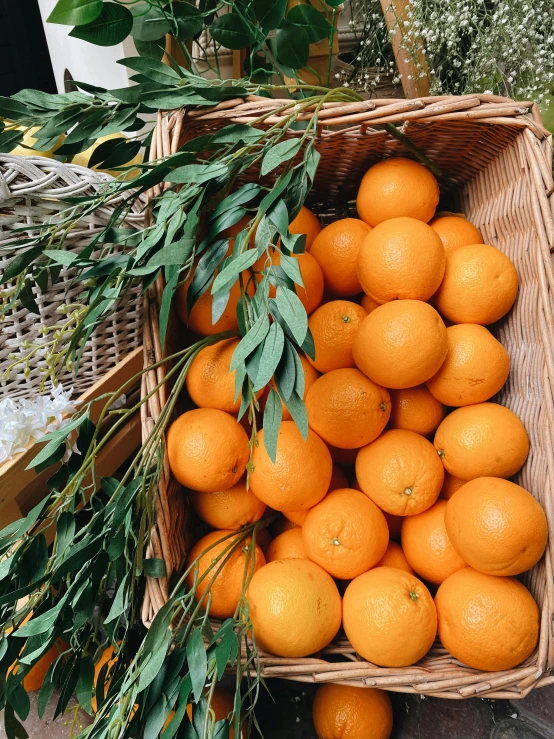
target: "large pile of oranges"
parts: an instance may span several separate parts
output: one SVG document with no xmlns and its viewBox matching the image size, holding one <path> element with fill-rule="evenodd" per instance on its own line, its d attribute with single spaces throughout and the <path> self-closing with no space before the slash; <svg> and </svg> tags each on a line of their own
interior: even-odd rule
<svg viewBox="0 0 554 739">
<path fill-rule="evenodd" d="M 307 656 L 325 648 L 341 628 L 363 660 L 385 667 L 405 667 L 423 658 L 437 637 L 454 657 L 475 670 L 508 670 L 528 658 L 536 646 L 539 626 L 538 605 L 517 576 L 534 565 L 544 552 L 548 530 L 544 511 L 531 494 L 509 480 L 525 463 L 530 446 L 525 428 L 514 412 L 490 400 L 507 381 L 510 367 L 508 352 L 487 328 L 511 310 L 519 287 L 515 266 L 500 250 L 482 243 L 480 232 L 459 214 L 435 214 L 440 195 L 436 180 L 421 164 L 400 157 L 375 164 L 363 177 L 356 202 L 360 219 L 344 218 L 322 229 L 313 214 L 304 207 L 290 229 L 307 235 L 306 253 L 297 257 L 304 283 L 298 294 L 308 312 L 316 359 L 302 356 L 309 430 L 306 441 L 286 411 L 279 430 L 275 463 L 266 452 L 263 428 L 251 456 L 252 466 L 247 487 L 248 435 L 235 418 L 238 410 L 230 361 L 239 339 L 228 339 L 201 350 L 187 376 L 187 392 L 196 407 L 176 420 L 167 434 L 168 459 L 175 478 L 190 490 L 190 500 L 199 517 L 214 529 L 190 551 L 189 563 L 201 557 L 188 582 L 207 603 L 206 588 L 210 582 L 210 612 L 221 619 L 236 614 L 247 558 L 253 562 L 247 600 L 257 646 L 277 655 L 292 658 Z M 186 314 L 186 284 L 178 296 L 180 313 L 192 330 L 205 335 L 237 327 L 232 294 L 228 309 L 212 327 L 210 291 Z M 254 552 L 249 538 L 228 554 L 238 528 L 263 518 L 271 521 L 272 542 L 266 528 L 258 531 Z"/>
</svg>

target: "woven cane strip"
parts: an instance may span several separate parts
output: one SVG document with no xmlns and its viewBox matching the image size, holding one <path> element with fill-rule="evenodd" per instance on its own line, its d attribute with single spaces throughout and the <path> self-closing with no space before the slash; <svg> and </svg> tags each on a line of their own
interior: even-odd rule
<svg viewBox="0 0 554 739">
<path fill-rule="evenodd" d="M 424 98 L 417 100 L 376 100 L 345 105 L 327 105 L 317 145 L 322 158 L 309 202 L 325 223 L 344 217 L 343 198 L 354 196 L 362 174 L 374 163 L 388 156 L 409 156 L 398 140 L 376 126 L 393 119 L 401 124 L 400 130 L 442 170 L 440 210 L 463 212 L 481 231 L 485 241 L 504 251 L 515 263 L 520 282 L 519 296 L 511 313 L 491 329 L 511 354 L 511 374 L 496 400 L 511 408 L 522 420 L 531 438 L 531 454 L 515 480 L 539 498 L 549 521 L 549 545 L 543 560 L 521 578 L 538 602 L 541 613 L 540 639 L 534 654 L 516 669 L 487 674 L 467 667 L 450 655 L 438 641 L 418 664 L 404 668 L 382 668 L 360 660 L 342 635 L 317 656 L 300 659 L 282 659 L 261 651 L 262 675 L 314 683 L 331 681 L 357 686 L 374 686 L 393 691 L 424 694 L 456 700 L 475 696 L 513 699 L 525 697 L 533 688 L 553 683 L 554 643 L 552 624 L 554 609 L 554 363 L 554 278 L 550 258 L 554 237 L 554 208 L 551 136 L 545 131 L 532 103 L 521 103 L 489 95 L 471 95 L 462 97 Z M 176 150 L 177 144 L 235 121 L 249 121 L 268 111 L 275 117 L 276 102 L 252 97 L 245 100 L 232 100 L 208 110 L 178 111 L 169 116 L 160 115 L 153 157 Z M 152 598 L 144 601 L 149 623 L 157 609 Z M 170 527 L 174 527 L 177 495 L 170 503 Z M 181 529 L 183 541 L 194 534 L 191 517 L 186 531 Z M 342 656 L 342 661 L 328 662 L 327 655 Z M 248 179 L 258 180 L 258 171 L 248 172 Z M 160 517 L 156 525 L 158 530 L 168 524 Z"/>
</svg>

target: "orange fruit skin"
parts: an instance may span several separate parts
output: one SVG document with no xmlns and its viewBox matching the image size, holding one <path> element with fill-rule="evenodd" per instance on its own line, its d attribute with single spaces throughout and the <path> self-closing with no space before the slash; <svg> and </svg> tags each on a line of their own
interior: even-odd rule
<svg viewBox="0 0 554 739">
<path fill-rule="evenodd" d="M 278 511 L 293 510 L 304 510 L 318 503 L 327 492 L 332 474 L 332 462 L 330 453 L 325 444 L 317 434 L 310 429 L 305 442 L 294 421 L 286 421 L 281 423 L 278 435 L 276 461 L 274 465 L 265 449 L 263 428 L 258 437 L 260 442 L 254 449 L 252 455 L 253 470 L 250 476 L 250 486 L 253 493 L 271 507 Z"/>
<path fill-rule="evenodd" d="M 512 669 L 529 657 L 537 644 L 539 627 L 539 610 L 532 596 L 522 583 L 512 578 L 496 577 L 478 572 L 468 566 L 450 576 L 439 588 L 435 597 L 438 619 L 439 637 L 444 647 L 457 659 L 474 669 L 494 672 Z"/>
<path fill-rule="evenodd" d="M 370 297 L 368 295 L 364 294 L 361 300 L 361 305 L 367 312 L 369 314 L 378 307 L 380 304 L 376 302 Z"/>
<path fill-rule="evenodd" d="M 318 371 L 314 368 L 307 357 L 303 353 L 299 353 L 299 357 L 304 371 L 304 398 L 305 400 L 306 394 L 311 386 L 318 378 L 320 376 Z M 291 415 L 285 404 L 281 400 L 282 410 L 282 421 L 291 420 Z"/>
<path fill-rule="evenodd" d="M 230 365 L 234 351 L 239 343 L 239 339 L 227 339 L 202 349 L 194 359 L 189 369 L 186 379 L 187 392 L 195 405 L 205 408 L 214 408 L 234 414 L 240 409 L 241 393 L 235 402 L 235 370 L 230 370 Z"/>
<path fill-rule="evenodd" d="M 342 488 L 348 488 L 349 486 L 347 478 L 341 469 L 334 465 L 333 464 L 331 481 L 329 485 L 328 492 Z M 283 515 L 298 526 L 302 526 L 308 513 L 308 510 L 301 510 L 299 511 L 283 511 Z"/>
<path fill-rule="evenodd" d="M 508 377 L 510 366 L 510 359 L 507 351 L 497 339 L 483 326 L 472 324 L 461 324 L 447 327 L 448 353 L 444 362 L 436 374 L 426 382 L 427 386 L 434 397 L 445 405 L 458 407 L 484 402 L 500 391 Z"/>
<path fill-rule="evenodd" d="M 106 674 L 107 676 L 117 660 L 117 656 L 114 652 L 114 648 L 110 644 L 103 652 L 99 660 L 94 666 L 94 679 L 93 684 L 95 688 L 101 671 L 104 665 L 108 663 L 108 671 Z M 91 708 L 95 714 L 97 710 L 97 700 L 94 694 L 91 699 Z M 104 687 L 104 697 L 107 693 L 112 680 L 106 680 Z"/>
<path fill-rule="evenodd" d="M 385 221 L 372 229 L 365 238 L 359 251 L 357 272 L 359 280 L 364 292 L 377 303 L 383 304 L 392 300 L 402 299 L 427 300 L 435 293 L 442 281 L 445 269 L 446 258 L 444 248 L 439 237 L 427 224 L 413 218 L 400 217 Z"/>
<path fill-rule="evenodd" d="M 296 558 L 303 559 L 307 558 L 303 543 L 302 530 L 299 526 L 283 532 L 272 541 L 268 547 L 266 559 L 267 563 L 277 560 Z"/>
<path fill-rule="evenodd" d="M 443 281 L 434 298 L 436 307 L 443 316 L 454 323 L 471 323 L 487 325 L 499 320 L 509 311 L 516 299 L 518 288 L 518 276 L 514 265 L 510 259 L 499 250 L 489 245 L 480 244 L 461 247 L 448 255 Z"/>
<path fill-rule="evenodd" d="M 330 575 L 312 561 L 300 559 L 287 559 L 274 561 L 254 573 L 248 589 L 249 610 L 257 646 L 281 657 L 303 657 L 321 650 L 334 638 L 341 624 L 341 600 L 337 587 Z"/>
<path fill-rule="evenodd" d="M 353 218 L 347 218 L 336 221 L 324 228 L 314 241 L 310 252 L 322 269 L 326 290 L 333 295 L 341 297 L 353 296 L 361 292 L 362 288 L 357 273 L 358 256 L 363 242 L 370 231 L 370 227 L 361 220 Z"/>
<path fill-rule="evenodd" d="M 376 503 L 382 510 L 397 516 L 413 516 L 429 508 L 437 499 L 443 484 L 444 472 L 438 456 L 429 441 L 415 432 L 397 429 L 386 431 L 376 440 L 359 451 L 356 461 L 356 477 L 362 491 Z"/>
<path fill-rule="evenodd" d="M 208 598 L 207 589 L 213 579 L 209 592 L 211 596 L 210 616 L 217 618 L 232 618 L 241 596 L 245 567 L 250 565 L 250 554 L 244 551 L 244 548 L 251 545 L 251 538 L 247 539 L 235 549 L 220 570 L 223 562 L 229 553 L 223 556 L 220 562 L 212 566 L 212 562 L 226 549 L 231 545 L 233 537 L 220 541 L 224 536 L 235 533 L 231 530 L 216 530 L 204 536 L 193 546 L 188 555 L 186 565 L 187 569 L 198 557 L 198 580 L 211 567 L 207 575 L 197 586 L 195 592 L 195 598 L 199 601 L 203 601 L 202 606 L 207 608 Z M 255 571 L 264 566 L 266 561 L 261 548 L 256 544 L 255 553 Z M 195 571 L 194 567 L 187 576 L 186 581 L 189 589 L 193 588 Z M 201 553 L 209 547 L 213 547 L 205 553 Z"/>
<path fill-rule="evenodd" d="M 295 286 L 295 290 L 307 313 L 309 316 L 320 304 L 323 296 L 324 286 L 324 281 L 323 274 L 319 265 L 310 253 L 307 252 L 302 254 L 290 254 L 293 258 L 297 259 L 304 287 L 297 284 Z M 254 270 L 261 272 L 265 267 L 269 265 L 269 260 L 267 254 L 263 254 L 253 266 Z M 279 251 L 273 250 L 271 254 L 271 264 L 278 266 L 280 265 L 281 255 Z M 270 285 L 269 293 L 270 297 L 275 297 L 276 293 L 276 286 Z M 258 276 L 258 282 L 262 278 Z"/>
<path fill-rule="evenodd" d="M 245 525 L 260 520 L 264 514 L 266 505 L 253 494 L 246 486 L 246 478 L 244 477 L 227 490 L 209 493 L 193 491 L 189 492 L 190 501 L 199 518 L 212 527 L 218 529 L 238 529 Z"/>
<path fill-rule="evenodd" d="M 302 539 L 307 557 L 324 569 L 334 578 L 343 579 L 352 579 L 376 565 L 386 551 L 389 538 L 389 533 L 385 518 L 377 506 L 361 492 L 346 488 L 332 491 L 317 505 L 310 509 L 302 528 Z"/>
<path fill-rule="evenodd" d="M 447 530 L 455 549 L 473 569 L 492 575 L 503 576 L 517 575 L 533 567 L 542 556 L 546 547 L 548 528 L 545 514 L 539 502 L 525 489 L 504 479 L 491 477 L 483 477 L 467 482 L 447 504 L 445 520 Z"/>
<path fill-rule="evenodd" d="M 466 481 L 456 477 L 452 476 L 449 472 L 445 470 L 444 481 L 442 489 L 439 497 L 443 499 L 449 500 L 454 494 L 458 490 L 466 483 Z"/>
<path fill-rule="evenodd" d="M 315 359 L 307 359 L 320 372 L 327 372 L 343 368 L 354 367 L 355 363 L 352 354 L 352 347 L 355 335 L 367 314 L 364 308 L 352 302 L 344 300 L 333 300 L 319 307 L 310 317 L 308 323 L 314 341 L 315 351 Z"/>
<path fill-rule="evenodd" d="M 58 640 L 37 662 L 23 678 L 23 688 L 28 692 L 39 690 L 42 686 L 47 672 L 53 662 L 57 659 L 60 654 L 68 649 L 69 645 L 62 640 Z"/>
<path fill-rule="evenodd" d="M 461 247 L 483 243 L 481 235 L 479 231 L 470 221 L 466 220 L 464 216 L 460 215 L 447 215 L 434 218 L 429 224 L 440 237 L 445 249 L 447 255 Z"/>
<path fill-rule="evenodd" d="M 364 319 L 355 335 L 352 350 L 356 366 L 374 382 L 387 388 L 402 389 L 422 384 L 437 372 L 447 355 L 448 347 L 446 328 L 438 313 L 429 304 L 414 300 L 398 300 L 380 306 Z"/>
<path fill-rule="evenodd" d="M 166 442 L 169 462 L 172 473 L 179 483 L 194 490 L 211 493 L 227 490 L 235 484 L 244 474 L 249 457 L 248 438 L 244 429 L 233 417 L 222 411 L 215 409 L 202 408 L 189 411 L 181 415 L 170 427 L 167 433 Z"/>
<path fill-rule="evenodd" d="M 391 405 L 389 393 L 386 389 L 376 384 L 356 368 L 346 368 L 329 372 L 318 379 L 310 388 L 306 396 L 306 408 L 310 427 L 327 443 L 340 448 L 359 448 L 368 444 L 380 435 L 389 420 Z"/>
<path fill-rule="evenodd" d="M 293 219 L 289 225 L 289 234 L 306 234 L 306 240 L 305 251 L 309 252 L 317 235 L 321 232 L 322 228 L 318 218 L 313 212 L 303 205 L 297 216 Z"/>
<path fill-rule="evenodd" d="M 318 739 L 389 739 L 392 730 L 393 716 L 390 698 L 386 692 L 375 688 L 363 688 L 331 683 L 318 686 L 313 703 L 313 721 Z"/>
<path fill-rule="evenodd" d="M 401 217 L 410 217 L 427 223 L 434 215 L 439 199 L 439 188 L 436 179 L 424 166 L 412 160 L 404 158 L 392 158 L 380 162 L 371 167 L 363 177 L 357 196 L 356 205 L 360 218 L 373 227 L 389 219 Z"/>
<path fill-rule="evenodd" d="M 439 426 L 435 435 L 434 444 L 441 458 L 445 468 L 450 474 L 464 480 L 469 480 L 479 477 L 496 477 L 509 478 L 516 474 L 523 465 L 529 452 L 529 440 L 521 420 L 509 409 L 499 404 L 487 402 L 456 409 L 445 418 Z"/>
<path fill-rule="evenodd" d="M 390 391 L 391 405 L 391 413 L 388 425 L 392 428 L 410 430 L 427 437 L 434 432 L 445 416 L 445 409 L 441 402 L 436 399 L 425 385 L 421 385 L 414 387 Z"/>
<path fill-rule="evenodd" d="M 399 667 L 413 664 L 421 659 L 432 646 L 437 630 L 437 617 L 434 603 L 429 591 L 421 581 L 406 571 L 391 567 L 377 567 L 354 579 L 347 587 L 343 601 L 343 626 L 347 637 L 354 648 L 363 659 L 383 667 Z"/>
<path fill-rule="evenodd" d="M 450 575 L 467 565 L 454 547 L 448 535 L 445 523 L 446 501 L 438 500 L 435 504 L 422 513 L 404 519 L 401 534 L 403 551 L 406 558 L 417 574 L 431 583 L 440 584 Z"/>
<path fill-rule="evenodd" d="M 410 565 L 400 545 L 397 542 L 390 540 L 384 555 L 375 566 L 378 567 L 391 567 L 403 570 L 411 574 L 415 574 L 413 569 Z"/>
<path fill-rule="evenodd" d="M 210 336 L 220 332 L 238 329 L 238 321 L 236 315 L 236 307 L 241 296 L 240 285 L 238 281 L 234 283 L 230 290 L 230 296 L 224 312 L 215 324 L 212 323 L 212 301 L 211 286 L 198 298 L 189 315 L 187 308 L 186 297 L 188 288 L 192 281 L 192 276 L 176 291 L 175 300 L 178 314 L 182 321 L 192 331 L 201 336 Z"/>
</svg>

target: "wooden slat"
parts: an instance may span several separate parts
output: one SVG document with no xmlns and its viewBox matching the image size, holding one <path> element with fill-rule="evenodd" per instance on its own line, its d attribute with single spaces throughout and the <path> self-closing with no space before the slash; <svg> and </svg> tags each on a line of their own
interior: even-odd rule
<svg viewBox="0 0 554 739">
<path fill-rule="evenodd" d="M 0 529 L 6 526 L 22 517 L 21 511 L 16 501 L 11 501 L 10 503 L 0 510 Z"/>
</svg>

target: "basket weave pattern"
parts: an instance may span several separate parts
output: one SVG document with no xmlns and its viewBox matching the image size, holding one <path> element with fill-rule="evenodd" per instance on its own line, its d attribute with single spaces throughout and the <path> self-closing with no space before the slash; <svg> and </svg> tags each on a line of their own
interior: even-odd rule
<svg viewBox="0 0 554 739">
<path fill-rule="evenodd" d="M 19 250 L 15 246 L 18 240 L 35 236 L 37 227 L 56 220 L 59 213 L 71 207 L 64 199 L 68 197 L 92 195 L 99 185 L 113 179 L 110 175 L 99 173 L 77 165 L 65 164 L 47 158 L 0 155 L 0 275 Z M 34 344 L 41 341 L 41 327 L 59 324 L 63 316 L 56 310 L 64 303 L 77 302 L 82 289 L 78 283 L 72 285 L 75 269 L 63 268 L 56 283 L 44 293 L 36 286 L 33 291 L 39 315 L 30 312 L 21 306 L 11 312 L 0 325 L 0 394 L 14 397 L 29 397 L 36 393 L 43 378 L 41 371 L 46 365 L 43 351 L 36 352 L 30 360 L 30 373 L 25 375 L 23 363 L 16 366 L 7 379 L 5 372 L 13 362 L 7 355 L 14 354 L 23 357 L 29 352 L 20 348 L 20 343 L 24 338 Z M 68 371 L 61 373 L 60 379 L 81 393 L 140 344 L 142 333 L 142 302 L 138 284 L 124 296 L 117 308 L 97 329 L 86 342 L 77 379 Z M 81 217 L 73 227 L 64 244 L 66 251 L 77 253 L 83 250 L 104 227 L 123 196 L 118 196 L 107 205 Z M 141 229 L 144 219 L 140 204 L 136 204 L 126 220 L 127 227 Z M 92 257 L 101 258 L 101 251 L 96 250 Z M 12 283 L 6 283 L 3 288 L 13 287 Z"/>
<path fill-rule="evenodd" d="M 554 549 L 554 320 L 553 316 L 554 278 L 550 253 L 554 245 L 554 209 L 551 138 L 533 105 L 485 95 L 400 101 L 381 100 L 326 106 L 316 145 L 322 157 L 309 203 L 325 223 L 345 215 L 340 201 L 355 194 L 362 175 L 375 162 L 388 156 L 410 156 L 400 142 L 377 125 L 389 122 L 402 123 L 400 130 L 442 170 L 440 210 L 463 212 L 481 231 L 485 243 L 493 244 L 512 258 L 520 279 L 519 293 L 514 309 L 491 329 L 509 351 L 512 373 L 496 400 L 512 409 L 522 419 L 532 442 L 528 461 L 515 479 L 541 501 L 549 521 L 549 543 L 543 559 L 522 578 L 537 601 L 542 614 L 539 643 L 533 655 L 520 667 L 497 673 L 479 672 L 459 662 L 437 642 L 418 664 L 403 668 L 382 668 L 360 660 L 344 637 L 339 637 L 317 656 L 300 659 L 285 659 L 261 652 L 263 677 L 278 677 L 314 683 L 327 681 L 456 699 L 478 696 L 514 699 L 524 697 L 532 688 L 554 682 L 550 672 L 554 667 Z M 153 158 L 175 152 L 187 139 L 236 122 L 254 123 L 257 116 L 277 106 L 277 102 L 265 99 L 231 100 L 208 111 L 181 111 L 160 118 L 151 153 Z M 181 567 L 193 524 L 185 493 L 171 480 L 166 459 L 159 514 L 153 532 L 153 545 L 166 560 L 168 572 Z M 160 293 L 159 285 L 147 295 L 149 323 L 144 357 L 147 364 L 162 357 L 156 335 Z M 167 583 L 149 579 L 143 613 L 147 625 L 167 598 Z M 164 404 L 163 391 L 150 399 L 143 418 L 144 433 L 148 432 Z M 279 119 L 273 114 L 262 125 L 269 126 Z M 154 371 L 143 387 L 154 387 Z M 248 176 L 257 180 L 256 170 Z"/>
</svg>

